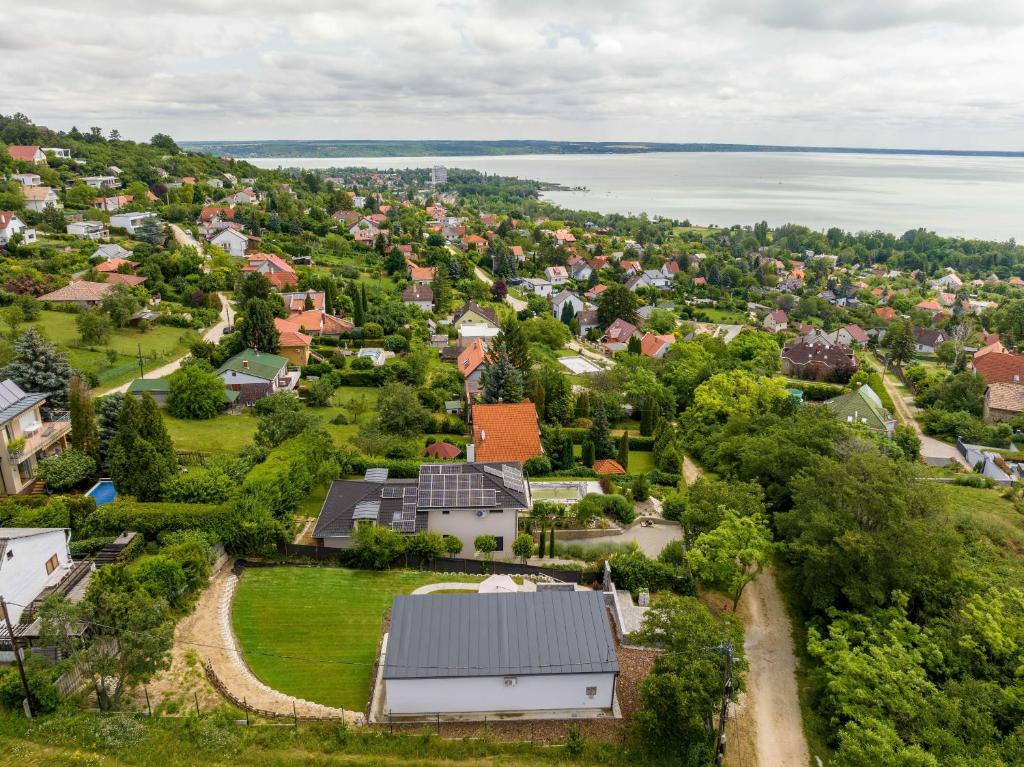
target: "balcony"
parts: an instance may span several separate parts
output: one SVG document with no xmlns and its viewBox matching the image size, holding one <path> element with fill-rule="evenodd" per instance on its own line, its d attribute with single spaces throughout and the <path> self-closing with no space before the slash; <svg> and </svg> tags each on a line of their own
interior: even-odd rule
<svg viewBox="0 0 1024 767">
<path fill-rule="evenodd" d="M 24 435 L 26 439 L 26 443 L 21 455 L 26 456 L 34 455 L 40 452 L 45 452 L 59 441 L 63 441 L 66 436 L 71 430 L 70 416 L 68 412 L 55 411 L 51 416 L 51 420 L 42 422 L 24 430 Z"/>
</svg>

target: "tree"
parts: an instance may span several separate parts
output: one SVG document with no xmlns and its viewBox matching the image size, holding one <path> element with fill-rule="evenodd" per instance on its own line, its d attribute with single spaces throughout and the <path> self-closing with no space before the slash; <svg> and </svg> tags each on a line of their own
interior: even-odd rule
<svg viewBox="0 0 1024 767">
<path fill-rule="evenodd" d="M 596 458 L 596 454 L 594 442 L 588 437 L 583 442 L 581 448 L 581 461 L 583 465 L 589 468 L 593 466 Z"/>
<path fill-rule="evenodd" d="M 1015 299 L 1006 302 L 997 309 L 995 315 L 995 328 L 999 332 L 1001 340 L 1008 346 L 1019 347 L 1024 341 L 1024 299 Z"/>
<path fill-rule="evenodd" d="M 578 395 L 575 402 L 574 413 L 574 417 L 577 419 L 589 418 L 590 412 L 590 397 L 589 390 L 583 390 Z"/>
<path fill-rule="evenodd" d="M 353 553 L 361 566 L 371 569 L 381 570 L 390 568 L 391 564 L 407 549 L 408 542 L 405 535 L 394 530 L 390 527 L 384 527 L 366 523 L 358 524 L 353 535 L 354 544 Z"/>
<path fill-rule="evenodd" d="M 279 334 L 274 324 L 274 314 L 269 302 L 261 299 L 253 299 L 248 302 L 245 312 L 239 325 L 239 330 L 242 346 L 262 352 L 276 354 L 279 348 Z"/>
<path fill-rule="evenodd" d="M 529 374 L 532 364 L 528 342 L 523 332 L 521 325 L 514 315 L 501 322 L 500 330 L 493 340 L 489 349 L 487 360 L 489 364 L 501 354 L 506 354 L 509 361 L 520 373 L 524 380 Z"/>
<path fill-rule="evenodd" d="M 540 343 L 554 350 L 560 349 L 571 339 L 571 333 L 568 327 L 548 313 L 523 322 L 521 326 L 522 334 L 527 343 Z"/>
<path fill-rule="evenodd" d="M 110 476 L 120 495 L 133 497 L 140 501 L 155 501 L 161 499 L 161 485 L 177 472 L 177 461 L 171 442 L 156 404 L 147 391 L 140 400 L 130 395 L 124 401 L 119 414 L 117 432 L 110 444 L 109 453 Z"/>
<path fill-rule="evenodd" d="M 63 410 L 68 408 L 68 386 L 73 372 L 64 353 L 56 351 L 35 328 L 29 328 L 16 339 L 13 345 L 14 358 L 0 373 L 0 379 L 9 378 L 23 390 L 30 393 L 39 392 L 47 392 L 47 400 L 42 409 L 45 418 L 55 410 Z"/>
<path fill-rule="evenodd" d="M 490 290 L 491 295 L 494 300 L 503 302 L 507 296 L 508 292 L 507 284 L 504 279 L 498 277 L 492 284 Z"/>
<path fill-rule="evenodd" d="M 889 350 L 889 361 L 899 366 L 913 359 L 915 350 L 915 341 L 912 327 L 909 322 L 899 321 L 894 321 L 889 327 L 885 342 Z"/>
<path fill-rule="evenodd" d="M 633 334 L 629 339 L 627 343 L 627 348 L 626 350 L 628 354 L 639 355 L 641 352 L 641 345 L 640 338 Z"/>
<path fill-rule="evenodd" d="M 637 313 L 638 301 L 636 295 L 622 284 L 613 284 L 601 293 L 598 303 L 598 318 L 601 325 L 606 327 L 618 318 L 635 325 L 637 321 Z"/>
<path fill-rule="evenodd" d="M 254 272 L 243 272 L 236 286 L 235 297 L 238 311 L 244 313 L 247 305 L 252 299 L 268 300 L 272 292 L 272 286 L 267 277 L 262 273 L 253 271 Z"/>
<path fill-rule="evenodd" d="M 96 400 L 96 408 L 98 416 L 99 457 L 101 469 L 109 473 L 109 447 L 117 431 L 120 412 L 126 395 L 122 393 L 116 393 L 103 396 Z"/>
<path fill-rule="evenodd" d="M 482 555 L 485 562 L 490 562 L 494 553 L 497 549 L 497 541 L 495 537 L 491 535 L 481 535 L 474 538 L 474 549 Z"/>
<path fill-rule="evenodd" d="M 520 533 L 514 540 L 512 546 L 513 554 L 521 559 L 522 563 L 525 565 L 529 557 L 533 555 L 534 547 L 532 535 L 528 533 Z"/>
<path fill-rule="evenodd" d="M 439 314 L 447 314 L 451 306 L 451 282 L 447 267 L 443 262 L 435 268 L 434 278 L 431 282 L 431 288 L 433 293 L 434 305 L 435 311 Z"/>
<path fill-rule="evenodd" d="M 336 388 L 334 378 L 330 375 L 321 377 L 310 385 L 307 390 L 306 398 L 307 404 L 313 407 L 326 407 L 330 404 Z"/>
<path fill-rule="evenodd" d="M 68 387 L 71 430 L 70 441 L 72 448 L 94 459 L 98 459 L 100 452 L 100 441 L 95 409 L 88 386 L 78 374 L 74 373 L 71 377 Z"/>
<path fill-rule="evenodd" d="M 689 486 L 680 520 L 688 538 L 694 541 L 699 535 L 712 531 L 723 522 L 727 510 L 732 510 L 741 516 L 757 516 L 765 513 L 764 492 L 756 482 L 728 481 L 711 478 L 707 476 L 700 476 Z"/>
<path fill-rule="evenodd" d="M 377 426 L 383 433 L 395 435 L 405 438 L 417 435 L 426 429 L 430 421 L 429 414 L 420 402 L 414 389 L 402 383 L 389 383 L 380 389 L 377 406 Z"/>
<path fill-rule="evenodd" d="M 636 502 L 641 503 L 647 501 L 650 496 L 650 483 L 646 474 L 639 474 L 634 477 L 631 487 L 633 498 Z"/>
<path fill-rule="evenodd" d="M 901 424 L 895 428 L 893 435 L 893 442 L 900 450 L 905 460 L 915 464 L 919 459 L 922 443 L 920 438 L 911 426 Z"/>
<path fill-rule="evenodd" d="M 617 461 L 628 473 L 629 455 L 629 432 L 627 428 L 620 437 L 618 449 Z"/>
<path fill-rule="evenodd" d="M 407 549 L 408 553 L 421 557 L 424 560 L 432 561 L 446 553 L 445 540 L 440 533 L 426 531 L 421 531 L 409 536 Z"/>
<path fill-rule="evenodd" d="M 258 401 L 254 409 L 258 415 L 258 425 L 255 439 L 258 444 L 265 447 L 274 447 L 289 439 L 297 436 L 316 424 L 318 419 L 304 408 L 296 395 L 290 392 L 278 392 Z"/>
<path fill-rule="evenodd" d="M 181 150 L 173 139 L 169 135 L 162 133 L 157 133 L 150 138 L 150 143 L 153 147 L 162 151 L 168 154 L 174 155 L 179 154 Z"/>
<path fill-rule="evenodd" d="M 636 718 L 636 725 L 651 752 L 680 754 L 680 764 L 712 764 L 713 744 L 708 725 L 719 706 L 727 661 L 721 649 L 728 642 L 733 654 L 733 685 L 729 696 L 734 700 L 744 686 L 742 681 L 747 665 L 743 651 L 742 630 L 733 615 L 726 615 L 716 619 L 697 598 L 660 594 L 645 614 L 642 629 L 633 636 L 639 641 L 660 647 L 663 651 L 657 655 L 650 673 L 640 683 L 642 707 Z"/>
<path fill-rule="evenodd" d="M 60 492 L 69 490 L 79 485 L 88 479 L 94 476 L 97 466 L 94 458 L 72 447 L 58 455 L 43 459 L 39 462 L 38 477 L 43 480 L 48 489 Z"/>
<path fill-rule="evenodd" d="M 122 285 L 117 285 L 104 296 L 100 307 L 109 317 L 112 323 L 117 327 L 125 327 L 131 318 L 140 308 L 139 301 L 129 289 Z"/>
<path fill-rule="evenodd" d="M 512 363 L 508 356 L 508 351 L 501 347 L 493 360 L 489 361 L 481 377 L 482 398 L 485 403 L 516 403 L 522 401 L 524 394 L 522 376 L 520 372 Z"/>
<path fill-rule="evenodd" d="M 146 217 L 134 230 L 134 238 L 153 245 L 163 245 L 166 239 L 165 226 L 154 214 Z"/>
<path fill-rule="evenodd" d="M 176 418 L 191 420 L 205 420 L 213 418 L 222 411 L 227 403 L 227 397 L 224 382 L 205 361 L 194 361 L 182 366 L 170 376 L 167 403 L 168 412 Z"/>
<path fill-rule="evenodd" d="M 78 330 L 81 343 L 86 346 L 95 346 L 107 344 L 113 331 L 113 324 L 108 316 L 98 307 L 93 307 L 80 312 L 76 318 L 76 326 Z"/>
<path fill-rule="evenodd" d="M 771 536 L 766 519 L 763 515 L 743 516 L 732 510 L 726 510 L 724 520 L 716 528 L 697 537 L 687 553 L 687 560 L 696 575 L 707 583 L 727 589 L 733 600 L 733 611 L 737 608 L 739 600 L 746 585 L 756 578 L 769 561 L 772 550 Z"/>
<path fill-rule="evenodd" d="M 462 541 L 454 535 L 447 535 L 443 537 L 444 543 L 444 547 L 449 556 L 453 558 L 457 556 L 461 551 L 463 547 Z"/>
<path fill-rule="evenodd" d="M 650 398 L 645 398 L 641 406 L 640 413 L 640 436 L 649 436 L 653 433 L 656 416 L 656 411 L 655 406 Z"/>
<path fill-rule="evenodd" d="M 595 459 L 612 458 L 616 452 L 615 442 L 611 435 L 606 403 L 601 398 L 597 398 L 592 404 L 592 421 L 587 433 L 587 437 L 593 446 Z"/>
<path fill-rule="evenodd" d="M 166 602 L 150 595 L 124 565 L 115 565 L 95 571 L 85 597 L 77 606 L 60 599 L 46 602 L 40 612 L 42 631 L 48 646 L 56 646 L 73 656 L 75 666 L 92 681 L 99 708 L 106 711 L 117 709 L 125 692 L 148 680 L 155 673 L 169 666 L 173 627 Z M 77 644 L 71 639 L 75 626 L 82 621 L 89 623 L 91 637 L 87 643 Z"/>
<path fill-rule="evenodd" d="M 365 313 L 359 291 L 357 287 L 353 286 L 352 296 L 353 300 L 353 323 L 355 327 L 363 327 Z"/>
</svg>

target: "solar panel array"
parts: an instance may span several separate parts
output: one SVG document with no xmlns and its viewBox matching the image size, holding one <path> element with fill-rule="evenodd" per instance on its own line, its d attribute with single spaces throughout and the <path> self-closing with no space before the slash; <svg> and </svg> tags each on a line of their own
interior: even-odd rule
<svg viewBox="0 0 1024 767">
<path fill-rule="evenodd" d="M 522 473 L 513 467 L 509 466 L 502 466 L 502 475 L 503 483 L 506 488 L 520 493 L 525 494 L 526 490 Z"/>
<path fill-rule="evenodd" d="M 476 508 L 496 505 L 497 500 L 497 490 L 486 487 L 484 477 L 476 472 L 463 472 L 461 465 L 442 465 L 426 465 L 421 467 L 418 491 L 418 505 L 422 508 Z"/>
<path fill-rule="evenodd" d="M 392 520 L 392 529 L 399 532 L 408 533 L 415 532 L 417 507 L 417 490 L 413 487 L 405 487 L 402 494 L 403 502 L 401 511 L 395 511 Z"/>
<path fill-rule="evenodd" d="M 391 485 L 383 487 L 381 493 L 381 498 L 397 498 L 402 496 L 402 488 L 400 487 Z"/>
<path fill-rule="evenodd" d="M 364 481 L 382 483 L 386 481 L 388 477 L 388 468 L 368 468 L 364 475 Z"/>
</svg>

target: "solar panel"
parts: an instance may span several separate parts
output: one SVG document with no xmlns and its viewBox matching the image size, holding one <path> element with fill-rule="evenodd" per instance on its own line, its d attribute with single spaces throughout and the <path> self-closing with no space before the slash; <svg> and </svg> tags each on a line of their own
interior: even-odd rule
<svg viewBox="0 0 1024 767">
<path fill-rule="evenodd" d="M 368 468 L 364 475 L 364 481 L 382 483 L 386 481 L 388 477 L 388 468 Z"/>
<path fill-rule="evenodd" d="M 503 472 L 495 467 L 489 466 L 484 466 L 483 469 L 486 473 L 499 477 L 499 478 L 503 476 Z"/>
<path fill-rule="evenodd" d="M 379 501 L 362 501 L 356 504 L 353 511 L 353 520 L 357 521 L 362 520 L 370 520 L 376 522 L 378 518 L 380 507 Z"/>
<path fill-rule="evenodd" d="M 403 496 L 407 499 L 412 498 L 414 503 L 417 493 L 417 488 L 409 486 L 403 489 Z"/>
<path fill-rule="evenodd" d="M 385 486 L 381 492 L 381 498 L 396 498 L 401 497 L 403 488 L 392 486 Z"/>
</svg>

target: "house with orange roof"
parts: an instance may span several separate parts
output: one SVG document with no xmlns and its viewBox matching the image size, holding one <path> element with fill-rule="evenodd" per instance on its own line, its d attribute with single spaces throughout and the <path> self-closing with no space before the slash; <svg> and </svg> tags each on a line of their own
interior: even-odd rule
<svg viewBox="0 0 1024 767">
<path fill-rule="evenodd" d="M 1008 285 L 1015 287 L 1024 287 L 1024 280 L 1016 276 L 1012 276 L 1008 281 Z"/>
<path fill-rule="evenodd" d="M 473 429 L 473 444 L 467 447 L 467 461 L 472 462 L 517 462 L 524 463 L 530 458 L 543 454 L 535 404 L 527 400 L 517 403 L 474 404 L 471 409 L 471 421 Z"/>
<path fill-rule="evenodd" d="M 298 278 L 291 265 L 275 254 L 263 253 L 253 253 L 248 256 L 248 264 L 242 267 L 242 272 L 255 272 L 263 274 L 275 289 L 279 291 L 286 287 L 298 285 Z"/>
<path fill-rule="evenodd" d="M 896 311 L 890 307 L 877 307 L 873 310 L 877 316 L 884 321 L 892 321 L 897 315 Z"/>
<path fill-rule="evenodd" d="M 474 249 L 479 252 L 486 250 L 489 244 L 485 238 L 475 234 L 471 234 L 463 237 L 461 243 L 463 250 L 467 250 Z"/>
<path fill-rule="evenodd" d="M 668 334 L 660 335 L 648 332 L 641 339 L 641 354 L 646 357 L 657 358 L 663 357 L 670 347 L 676 340 L 674 335 Z"/>
<path fill-rule="evenodd" d="M 280 294 L 287 310 L 292 314 L 303 312 L 307 310 L 306 302 L 308 298 L 311 305 L 307 308 L 322 311 L 326 311 L 326 296 L 323 291 L 309 290 L 304 291 L 292 292 L 284 292 Z"/>
<path fill-rule="evenodd" d="M 516 258 L 519 263 L 525 262 L 526 258 L 525 254 L 522 247 L 518 245 L 512 245 L 509 249 L 512 255 Z"/>
<path fill-rule="evenodd" d="M 133 287 L 144 284 L 147 278 L 143 276 L 113 272 L 105 275 L 105 282 L 108 284 L 119 285 L 123 285 L 127 287 Z"/>
<path fill-rule="evenodd" d="M 915 305 L 915 308 L 926 311 L 934 312 L 938 312 L 942 310 L 942 306 L 935 299 L 930 299 L 926 300 L 922 300 Z"/>
<path fill-rule="evenodd" d="M 568 228 L 564 228 L 554 231 L 553 234 L 557 246 L 559 246 L 570 243 L 575 243 L 576 239 L 573 233 Z"/>
<path fill-rule="evenodd" d="M 620 264 L 626 276 L 632 276 L 638 274 L 643 270 L 639 262 L 635 260 L 621 260 Z"/>
<path fill-rule="evenodd" d="M 606 329 L 601 341 L 602 346 L 609 352 L 623 351 L 627 347 L 629 340 L 635 336 L 640 337 L 639 330 L 632 324 L 620 318 L 610 324 Z"/>
<path fill-rule="evenodd" d="M 38 145 L 8 145 L 8 151 L 10 156 L 13 160 L 35 164 L 47 164 L 46 155 Z"/>
<path fill-rule="evenodd" d="M 117 257 L 96 265 L 93 270 L 99 273 L 110 273 L 117 272 L 121 266 L 126 266 L 134 270 L 139 264 L 136 262 L 123 258 Z"/>
<path fill-rule="evenodd" d="M 102 210 L 108 212 L 116 212 L 135 200 L 133 195 L 116 195 L 108 197 L 97 197 L 92 200 L 92 208 Z"/>
<path fill-rule="evenodd" d="M 607 290 L 607 286 L 603 284 L 598 284 L 584 293 L 584 295 L 587 299 L 592 301 L 597 299 L 600 295 L 602 293 Z"/>
<path fill-rule="evenodd" d="M 291 314 L 287 320 L 297 326 L 302 333 L 315 337 L 337 337 L 344 333 L 350 333 L 354 328 L 353 323 L 349 320 L 332 315 L 317 309 L 311 309 Z"/>
<path fill-rule="evenodd" d="M 287 359 L 292 365 L 305 366 L 309 360 L 312 337 L 302 332 L 302 326 L 292 318 L 287 319 L 275 318 L 274 325 L 279 335 L 279 354 Z"/>
<path fill-rule="evenodd" d="M 568 273 L 565 267 L 555 265 L 557 266 L 550 266 L 545 269 L 545 278 L 554 286 L 565 284 L 568 280 Z"/>
<path fill-rule="evenodd" d="M 431 267 L 417 266 L 414 262 L 406 261 L 408 275 L 415 285 L 428 285 L 433 281 L 435 274 L 435 268 Z"/>
<path fill-rule="evenodd" d="M 487 366 L 486 362 L 487 346 L 483 339 L 477 337 L 471 339 L 459 353 L 456 362 L 457 369 L 464 379 L 464 394 L 467 402 L 472 402 L 473 398 L 479 393 L 482 375 Z"/>
<path fill-rule="evenodd" d="M 36 241 L 36 233 L 34 229 L 29 227 L 12 211 L 0 211 L 0 245 L 6 244 L 10 239 L 16 235 L 21 235 L 23 243 L 30 243 Z"/>
</svg>

